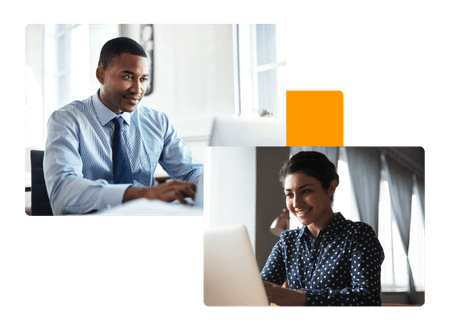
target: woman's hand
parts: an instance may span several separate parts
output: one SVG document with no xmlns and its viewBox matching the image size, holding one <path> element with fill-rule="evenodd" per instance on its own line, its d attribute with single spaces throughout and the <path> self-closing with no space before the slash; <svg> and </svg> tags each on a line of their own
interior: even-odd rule
<svg viewBox="0 0 450 330">
<path fill-rule="evenodd" d="M 267 296 L 268 296 L 269 302 L 273 303 L 279 306 L 306 306 L 307 298 L 306 294 L 300 290 L 294 290 L 282 287 L 276 284 L 264 281 L 263 282 Z"/>
</svg>

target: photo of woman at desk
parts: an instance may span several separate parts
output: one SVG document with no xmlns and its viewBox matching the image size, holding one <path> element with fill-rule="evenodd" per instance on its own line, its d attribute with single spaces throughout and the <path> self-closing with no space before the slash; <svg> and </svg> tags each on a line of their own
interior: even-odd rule
<svg viewBox="0 0 450 330">
<path fill-rule="evenodd" d="M 295 154 L 280 170 L 280 180 L 284 188 L 287 209 L 291 217 L 295 217 L 303 226 L 297 229 L 284 231 L 273 248 L 260 275 L 263 281 L 269 301 L 273 304 L 282 306 L 381 306 L 381 286 L 380 281 L 381 265 L 384 259 L 383 250 L 373 229 L 366 223 L 347 220 L 341 213 L 332 211 L 333 196 L 339 184 L 339 178 L 334 165 L 324 154 L 312 151 L 305 151 Z"/>
</svg>

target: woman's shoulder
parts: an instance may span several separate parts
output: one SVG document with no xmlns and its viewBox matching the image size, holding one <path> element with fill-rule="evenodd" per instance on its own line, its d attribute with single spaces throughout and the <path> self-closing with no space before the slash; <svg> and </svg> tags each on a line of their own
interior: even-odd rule
<svg viewBox="0 0 450 330">
<path fill-rule="evenodd" d="M 373 228 L 368 224 L 364 222 L 358 221 L 354 221 L 346 218 L 339 212 L 335 214 L 336 224 L 339 224 L 341 228 L 342 227 L 346 228 L 347 230 L 364 231 L 373 231 Z"/>
<path fill-rule="evenodd" d="M 360 239 L 367 240 L 371 240 L 377 237 L 377 236 L 373 228 L 368 224 L 364 222 L 358 221 L 345 220 L 345 222 L 346 236 L 353 239 L 350 240 L 355 241 L 359 241 Z"/>
<path fill-rule="evenodd" d="M 360 221 L 354 221 L 344 218 L 340 213 L 336 213 L 336 220 L 333 225 L 330 226 L 329 231 L 331 233 L 342 237 L 342 235 L 348 238 L 356 239 L 361 238 L 365 236 L 372 237 L 376 237 L 376 234 L 372 227 L 368 224 Z"/>
</svg>

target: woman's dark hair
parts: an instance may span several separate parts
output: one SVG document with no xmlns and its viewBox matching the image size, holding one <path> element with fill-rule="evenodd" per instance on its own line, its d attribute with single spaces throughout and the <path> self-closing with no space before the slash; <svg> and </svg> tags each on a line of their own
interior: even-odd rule
<svg viewBox="0 0 450 330">
<path fill-rule="evenodd" d="M 307 175 L 316 179 L 321 183 L 323 189 L 327 189 L 330 187 L 330 183 L 335 179 L 339 185 L 339 177 L 336 171 L 335 165 L 322 153 L 313 151 L 302 151 L 291 157 L 282 167 L 279 174 L 280 182 L 284 187 L 285 180 L 288 175 L 298 172 L 302 172 Z"/>
<path fill-rule="evenodd" d="M 124 53 L 146 57 L 148 56 L 145 51 L 141 45 L 132 39 L 125 37 L 120 37 L 109 40 L 105 43 L 101 50 L 98 65 L 100 67 L 107 68 L 110 66 L 115 64 L 117 57 Z"/>
</svg>

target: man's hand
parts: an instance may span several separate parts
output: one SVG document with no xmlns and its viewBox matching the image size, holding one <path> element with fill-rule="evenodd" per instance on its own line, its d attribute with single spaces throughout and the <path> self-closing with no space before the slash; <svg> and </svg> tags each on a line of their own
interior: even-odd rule
<svg viewBox="0 0 450 330">
<path fill-rule="evenodd" d="M 286 288 L 284 288 L 276 284 L 264 281 L 263 282 L 269 302 L 273 303 L 279 306 L 306 306 L 307 299 L 306 295 L 303 291 L 299 290 L 293 290 Z"/>
<path fill-rule="evenodd" d="M 123 202 L 125 202 L 136 199 L 141 198 L 146 198 L 150 200 L 159 200 L 167 202 L 171 202 L 177 200 L 184 205 L 189 203 L 184 199 L 188 197 L 194 199 L 195 197 L 196 187 L 193 183 L 175 180 L 152 187 L 130 187 L 126 190 L 123 198 Z"/>
</svg>

